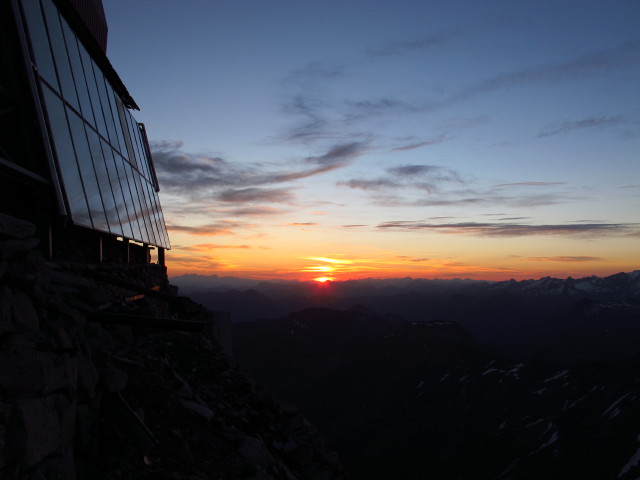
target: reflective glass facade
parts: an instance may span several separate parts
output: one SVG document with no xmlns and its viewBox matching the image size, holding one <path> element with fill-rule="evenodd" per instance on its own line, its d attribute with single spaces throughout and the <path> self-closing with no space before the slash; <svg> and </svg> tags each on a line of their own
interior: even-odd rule
<svg viewBox="0 0 640 480">
<path fill-rule="evenodd" d="M 66 202 L 66 209 L 73 223 L 114 235 L 165 248 L 171 248 L 158 196 L 158 187 L 143 126 L 137 122 L 107 78 L 51 0 L 22 0 L 22 12 L 36 74 L 39 95 L 48 125 L 48 132 Z"/>
</svg>

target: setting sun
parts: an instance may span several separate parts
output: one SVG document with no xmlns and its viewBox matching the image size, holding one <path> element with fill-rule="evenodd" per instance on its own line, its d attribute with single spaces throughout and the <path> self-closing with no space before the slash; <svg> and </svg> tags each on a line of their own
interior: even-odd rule
<svg viewBox="0 0 640 480">
<path fill-rule="evenodd" d="M 325 283 L 334 280 L 332 277 L 320 277 L 312 279 L 315 280 L 313 281 L 320 283 Z"/>
</svg>

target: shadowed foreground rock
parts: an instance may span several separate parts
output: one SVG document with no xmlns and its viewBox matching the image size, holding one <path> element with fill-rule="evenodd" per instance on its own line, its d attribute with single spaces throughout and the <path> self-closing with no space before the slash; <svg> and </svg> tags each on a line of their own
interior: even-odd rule
<svg viewBox="0 0 640 480">
<path fill-rule="evenodd" d="M 337 456 L 326 448 L 313 426 L 293 406 L 283 405 L 239 373 L 219 346 L 220 329 L 213 315 L 188 299 L 172 295 L 163 267 L 151 265 L 94 265 L 46 262 L 34 249 L 32 225 L 0 214 L 0 479 L 187 479 L 326 480 L 347 478 Z M 149 327 L 149 318 L 166 319 L 166 326 L 176 322 L 202 322 L 203 333 Z M 106 325 L 103 319 L 143 319 L 142 326 Z"/>
</svg>

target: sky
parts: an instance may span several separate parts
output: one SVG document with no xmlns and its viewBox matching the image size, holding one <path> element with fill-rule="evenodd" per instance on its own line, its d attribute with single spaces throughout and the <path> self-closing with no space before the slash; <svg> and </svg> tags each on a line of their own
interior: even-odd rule
<svg viewBox="0 0 640 480">
<path fill-rule="evenodd" d="M 160 197 L 172 244 L 166 260 L 170 276 L 189 273 L 262 279 L 471 278 L 492 280 L 600 275 L 640 269 L 640 2 L 636 0 L 590 1 L 320 0 L 109 0 L 104 2 L 109 28 L 108 56 L 141 110 L 133 115 L 146 125 L 161 188 Z"/>
</svg>

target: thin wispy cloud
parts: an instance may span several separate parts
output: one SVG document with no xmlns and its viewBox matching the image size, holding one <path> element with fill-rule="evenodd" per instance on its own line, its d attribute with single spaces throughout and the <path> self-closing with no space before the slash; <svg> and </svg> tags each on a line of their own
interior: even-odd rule
<svg viewBox="0 0 640 480">
<path fill-rule="evenodd" d="M 432 139 L 419 142 L 415 143 L 406 144 L 398 147 L 393 148 L 392 151 L 404 151 L 413 150 L 427 146 L 435 145 L 443 142 L 448 138 L 444 135 L 441 135 Z"/>
<path fill-rule="evenodd" d="M 569 60 L 498 75 L 471 84 L 440 100 L 421 99 L 415 99 L 411 101 L 396 99 L 386 96 L 381 98 L 356 101 L 350 100 L 345 102 L 347 110 L 345 117 L 351 119 L 363 118 L 374 115 L 403 112 L 407 113 L 430 112 L 500 90 L 525 86 L 563 82 L 608 74 L 613 70 L 634 67 L 640 62 L 640 40 L 635 39 L 603 50 L 587 53 Z"/>
<path fill-rule="evenodd" d="M 214 199 L 219 201 L 237 204 L 248 203 L 290 203 L 294 198 L 290 191 L 286 189 L 265 188 L 253 187 L 239 189 L 230 189 L 224 190 L 215 196 Z"/>
<path fill-rule="evenodd" d="M 367 54 L 372 57 L 381 57 L 396 56 L 418 51 L 421 52 L 428 51 L 436 47 L 440 47 L 452 38 L 455 34 L 452 32 L 440 32 L 417 39 L 392 42 L 377 48 L 367 48 Z"/>
<path fill-rule="evenodd" d="M 197 200 L 205 198 L 222 202 L 265 202 L 286 203 L 294 200 L 291 186 L 272 188 L 266 186 L 289 183 L 344 167 L 368 150 L 369 146 L 366 142 L 350 142 L 333 145 L 320 154 L 303 158 L 289 168 L 279 170 L 256 163 L 246 164 L 231 163 L 220 157 L 193 154 L 183 151 L 181 143 L 160 142 L 152 144 L 152 151 L 158 177 L 164 191 L 179 197 Z"/>
<path fill-rule="evenodd" d="M 568 121 L 546 127 L 542 132 L 537 135 L 538 138 L 548 137 L 566 133 L 571 131 L 585 129 L 593 129 L 622 124 L 626 121 L 624 117 L 620 115 L 616 116 L 610 116 L 603 115 L 596 117 L 588 117 L 583 119 L 572 121 Z"/>
<path fill-rule="evenodd" d="M 232 228 L 236 226 L 225 223 L 217 223 L 215 224 L 210 224 L 195 226 L 191 226 L 171 224 L 167 224 L 167 230 L 171 232 L 180 232 L 195 235 L 209 236 L 224 235 L 232 235 L 233 231 Z"/>
<path fill-rule="evenodd" d="M 200 244 L 180 247 L 181 250 L 198 252 L 205 251 L 221 249 L 239 249 L 244 250 L 254 248 L 249 245 L 229 245 L 206 243 L 208 244 Z"/>
<path fill-rule="evenodd" d="M 440 105 L 436 104 L 431 106 L 443 106 L 506 88 L 553 82 L 562 82 L 576 79 L 580 79 L 609 73 L 611 69 L 630 67 L 637 65 L 640 60 L 640 40 L 631 40 L 610 48 L 585 54 L 564 62 L 555 63 L 495 76 L 471 85 L 443 101 Z"/>
<path fill-rule="evenodd" d="M 532 181 L 530 182 L 520 182 L 503 184 L 499 184 L 495 186 L 496 188 L 511 187 L 543 187 L 557 185 L 562 185 L 567 183 L 565 182 L 538 182 Z"/>
<path fill-rule="evenodd" d="M 308 89 L 317 87 L 319 82 L 323 83 L 344 77 L 344 67 L 338 66 L 331 66 L 324 62 L 311 62 L 299 68 L 292 71 L 284 78 L 283 83 L 286 88 L 296 87 Z"/>
<path fill-rule="evenodd" d="M 555 224 L 541 225 L 519 224 L 487 223 L 468 222 L 441 224 L 403 221 L 390 221 L 381 223 L 376 227 L 380 230 L 396 230 L 431 231 L 440 233 L 498 237 L 545 236 L 569 236 L 594 237 L 612 235 L 619 236 L 629 233 L 640 226 L 636 223 L 594 224 Z"/>
<path fill-rule="evenodd" d="M 526 257 L 522 258 L 522 260 L 534 262 L 566 262 L 570 263 L 583 262 L 603 262 L 608 260 L 601 257 L 585 256 L 553 256 L 549 257 Z M 520 256 L 515 258 L 521 258 Z"/>
<path fill-rule="evenodd" d="M 361 190 L 377 192 L 378 191 L 404 189 L 410 188 L 431 193 L 438 192 L 441 184 L 463 184 L 465 183 L 460 174 L 450 168 L 434 165 L 403 165 L 386 169 L 387 177 L 368 180 L 366 179 L 351 179 L 343 182 L 339 182 L 338 185 Z"/>
<path fill-rule="evenodd" d="M 563 185 L 566 182 L 521 182 L 497 185 L 489 189 L 477 189 L 460 173 L 450 168 L 434 165 L 401 165 L 402 166 L 388 168 L 384 177 L 373 179 L 356 178 L 340 182 L 337 185 L 367 192 L 373 202 L 377 205 L 392 207 L 456 207 L 490 205 L 506 205 L 512 207 L 528 207 L 560 204 L 584 199 L 584 194 L 570 189 L 562 191 L 545 189 L 545 193 L 537 193 L 524 187 L 540 188 L 545 187 L 551 188 Z"/>
</svg>

